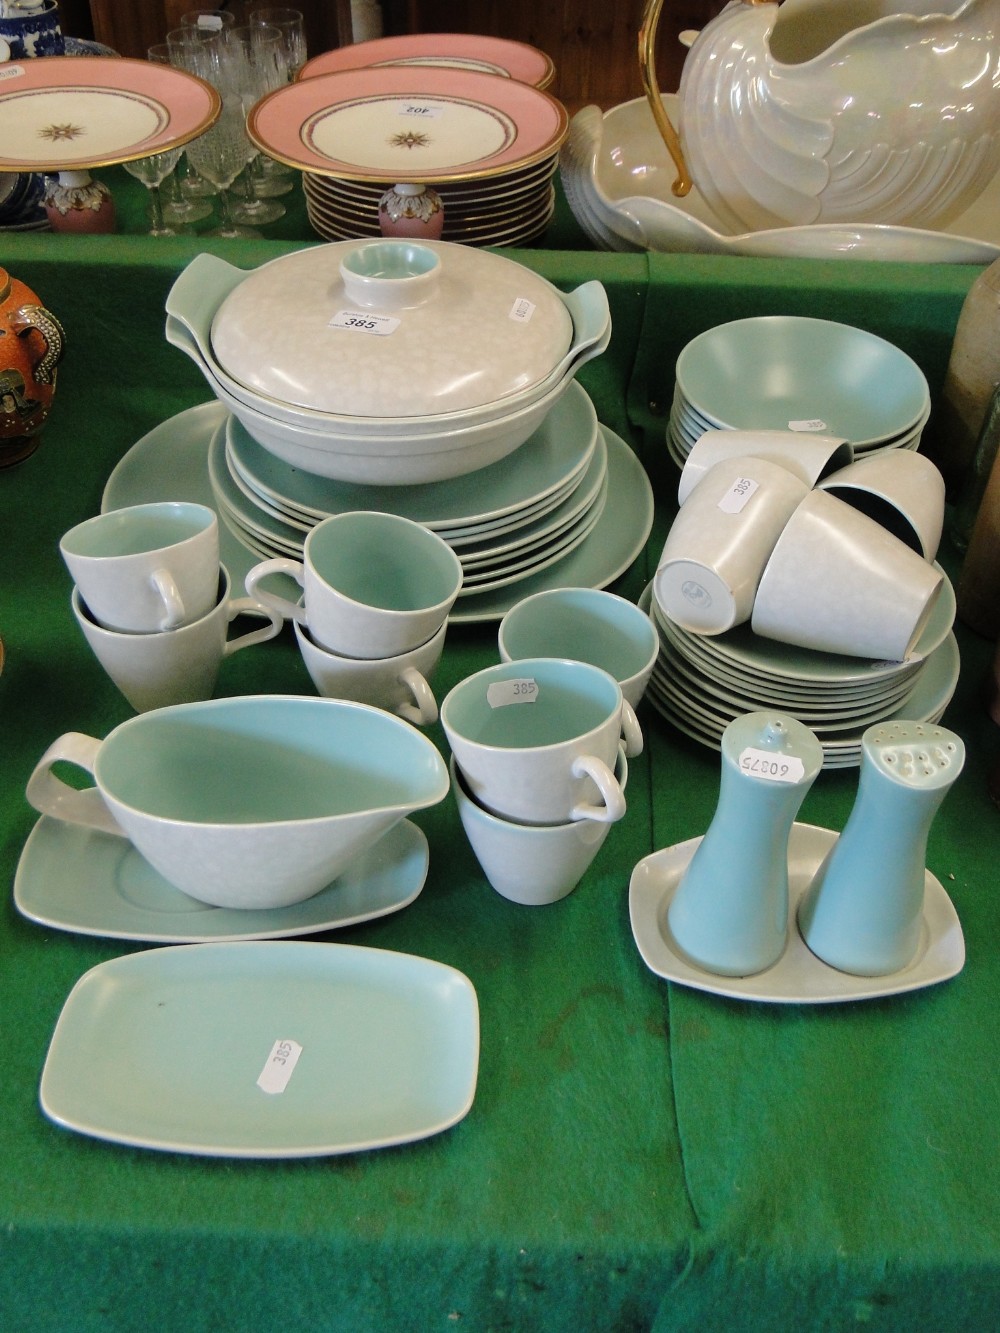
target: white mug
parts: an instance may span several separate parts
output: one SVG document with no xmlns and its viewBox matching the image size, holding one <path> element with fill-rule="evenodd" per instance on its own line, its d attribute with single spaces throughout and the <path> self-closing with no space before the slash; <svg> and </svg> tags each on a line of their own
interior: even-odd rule
<svg viewBox="0 0 1000 1333">
<path fill-rule="evenodd" d="M 641 753 L 642 735 L 633 710 L 624 700 L 618 683 L 606 672 L 587 663 L 565 659 L 533 658 L 487 668 L 457 683 L 441 704 L 441 723 L 472 798 L 495 814 L 526 824 L 554 824 L 580 819 L 614 822 L 623 817 L 626 803 L 613 772 L 623 734 L 628 757 Z"/>
<path fill-rule="evenodd" d="M 779 465 L 796 475 L 810 488 L 831 472 L 849 465 L 854 459 L 854 448 L 847 440 L 828 435 L 782 430 L 744 430 L 712 429 L 704 432 L 693 445 L 685 460 L 678 487 L 678 504 L 684 504 L 690 493 L 711 467 L 723 459 L 746 457 L 762 458 Z"/>
<path fill-rule="evenodd" d="M 302 659 L 318 692 L 325 697 L 357 700 L 392 712 L 417 726 L 431 725 L 438 719 L 438 707 L 429 679 L 441 658 L 448 624 L 443 624 L 431 640 L 417 648 L 390 658 L 362 659 L 341 656 L 321 647 L 312 637 L 308 628 L 296 622 L 294 628 Z"/>
<path fill-rule="evenodd" d="M 146 633 L 195 622 L 216 604 L 219 566 L 219 538 L 217 514 L 206 505 L 186 502 L 161 502 L 129 506 L 97 515 L 74 526 L 60 540 L 60 553 L 94 620 L 103 627 L 123 632 Z"/>
<path fill-rule="evenodd" d="M 171 704 L 211 698 L 222 660 L 241 649 L 276 637 L 284 623 L 279 615 L 250 598 L 231 599 L 229 573 L 221 566 L 217 576 L 217 599 L 214 608 L 197 621 L 174 629 L 144 633 L 125 633 L 107 629 L 97 623 L 76 587 L 71 598 L 73 613 L 91 649 L 113 682 L 138 713 Z M 259 616 L 269 623 L 231 639 L 227 637 L 229 624 L 239 615 Z"/>
<path fill-rule="evenodd" d="M 757 586 L 765 565 L 789 517 L 809 490 L 801 479 L 778 464 L 760 458 L 738 457 L 722 460 L 712 466 L 687 497 L 671 526 L 652 582 L 658 607 L 676 624 L 691 633 L 718 635 L 750 618 Z"/>
<path fill-rule="evenodd" d="M 880 524 L 823 489 L 815 489 L 807 495 L 785 527 L 766 566 L 757 591 L 751 622 L 753 631 L 764 637 L 816 650 L 887 661 L 904 661 L 912 650 L 933 609 L 943 585 L 943 574 Z"/>
<path fill-rule="evenodd" d="M 246 577 L 246 592 L 293 621 L 307 626 L 314 641 L 334 653 L 357 658 L 382 658 L 398 655 L 425 644 L 443 624 L 462 586 L 462 565 L 443 538 L 422 525 L 396 515 L 374 511 L 352 511 L 326 518 L 311 530 L 305 540 L 302 560 L 272 559 L 253 567 Z M 300 604 L 260 589 L 259 584 L 278 572 L 292 576 L 305 593 Z"/>
<path fill-rule="evenodd" d="M 634 603 L 605 590 L 586 588 L 556 588 L 533 594 L 516 603 L 502 618 L 497 635 L 501 659 L 507 662 L 523 658 L 550 657 L 574 658 L 603 668 L 617 680 L 628 703 L 635 709 L 642 699 L 659 653 L 659 635 L 649 616 Z"/>
<path fill-rule="evenodd" d="M 450 763 L 451 783 L 463 828 L 487 880 L 500 895 L 516 903 L 534 906 L 558 901 L 571 893 L 586 872 L 610 832 L 611 823 L 583 819 L 552 825 L 529 825 L 504 819 L 490 812 L 473 799 L 452 755 Z M 624 747 L 620 745 L 615 771 L 616 779 L 623 793 L 627 784 L 628 768 Z"/>
</svg>

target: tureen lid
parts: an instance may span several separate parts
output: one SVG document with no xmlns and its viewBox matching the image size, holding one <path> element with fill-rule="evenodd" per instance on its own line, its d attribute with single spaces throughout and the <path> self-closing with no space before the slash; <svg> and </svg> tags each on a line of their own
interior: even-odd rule
<svg viewBox="0 0 1000 1333">
<path fill-rule="evenodd" d="M 287 254 L 253 271 L 221 303 L 212 323 L 212 353 L 228 374 L 251 390 L 286 403 L 339 415 L 409 417 L 468 410 L 525 390 L 545 378 L 566 353 L 573 339 L 573 320 L 554 285 L 514 261 L 455 243 L 389 238 L 331 243 Z"/>
</svg>

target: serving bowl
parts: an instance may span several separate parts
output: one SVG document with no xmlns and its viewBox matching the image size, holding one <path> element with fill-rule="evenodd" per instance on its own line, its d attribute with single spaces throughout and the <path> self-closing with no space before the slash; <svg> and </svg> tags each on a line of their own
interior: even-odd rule
<svg viewBox="0 0 1000 1333">
<path fill-rule="evenodd" d="M 215 395 L 263 446 L 322 475 L 349 481 L 418 483 L 475 470 L 515 449 L 529 436 L 585 363 L 606 350 L 612 329 L 604 286 L 592 280 L 567 295 L 515 262 L 445 243 L 351 242 L 332 244 L 284 256 L 249 274 L 209 255 L 198 256 L 178 278 L 167 299 L 166 338 L 195 361 Z M 305 447 L 327 457 L 302 460 L 297 451 Z M 380 472 L 384 456 L 399 460 Z M 450 455 L 444 471 L 438 454 Z"/>
<path fill-rule="evenodd" d="M 806 316 L 778 315 L 745 318 L 709 328 L 685 345 L 676 361 L 676 385 L 687 409 L 696 413 L 705 427 L 756 430 L 803 430 L 834 435 L 862 447 L 890 440 L 913 428 L 923 418 L 930 404 L 929 386 L 921 370 L 907 354 L 886 340 L 857 327 Z"/>
<path fill-rule="evenodd" d="M 228 909 L 270 909 L 304 901 L 330 884 L 352 860 L 409 814 L 442 801 L 449 788 L 447 770 L 435 746 L 407 722 L 380 709 L 350 701 L 289 695 L 258 695 L 179 704 L 142 713 L 120 724 L 103 741 L 71 732 L 53 742 L 34 769 L 27 786 L 28 803 L 57 819 L 126 838 L 169 882 L 195 899 Z M 60 760 L 91 772 L 97 785 L 77 791 L 51 771 Z"/>
</svg>

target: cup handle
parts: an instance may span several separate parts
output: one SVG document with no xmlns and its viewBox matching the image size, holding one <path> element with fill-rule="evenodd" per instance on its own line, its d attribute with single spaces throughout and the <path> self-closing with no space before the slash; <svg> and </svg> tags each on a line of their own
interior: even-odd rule
<svg viewBox="0 0 1000 1333">
<path fill-rule="evenodd" d="M 274 574 L 283 573 L 291 576 L 300 586 L 304 586 L 304 567 L 301 562 L 285 558 L 274 558 L 260 563 L 252 568 L 245 577 L 245 589 L 249 597 L 259 604 L 273 610 L 285 619 L 292 620 L 304 625 L 308 623 L 304 606 L 272 593 L 258 591 L 258 584 L 264 579 Z"/>
<path fill-rule="evenodd" d="M 164 613 L 158 625 L 160 632 L 171 629 L 183 624 L 185 613 L 182 597 L 174 579 L 169 570 L 161 568 L 154 571 L 150 576 L 150 581 L 164 605 Z"/>
<path fill-rule="evenodd" d="M 644 740 L 641 728 L 634 710 L 628 700 L 623 700 L 622 713 L 622 735 L 624 743 L 624 751 L 626 758 L 634 758 L 642 753 L 644 746 Z"/>
<path fill-rule="evenodd" d="M 607 765 L 596 756 L 582 755 L 574 760 L 571 770 L 573 777 L 589 776 L 599 789 L 604 804 L 582 803 L 570 810 L 570 820 L 590 819 L 602 823 L 614 823 L 621 819 L 626 811 L 625 799 L 617 780 Z"/>
<path fill-rule="evenodd" d="M 93 776 L 94 765 L 101 741 L 81 733 L 71 732 L 65 734 L 52 743 L 37 763 L 27 783 L 26 796 L 29 803 L 42 814 L 49 815 L 64 822 L 127 838 L 126 834 L 109 810 L 96 786 L 82 790 L 73 788 L 52 773 L 52 766 L 59 761 L 69 762 L 83 769 Z"/>
<path fill-rule="evenodd" d="M 399 680 L 406 685 L 414 699 L 414 703 L 401 702 L 396 710 L 397 714 L 413 724 L 419 726 L 431 725 L 438 720 L 438 708 L 434 695 L 425 677 L 414 667 L 407 667 L 400 673 Z"/>
<path fill-rule="evenodd" d="M 227 606 L 227 623 L 231 624 L 239 615 L 251 615 L 265 618 L 269 623 L 226 642 L 223 655 L 227 657 L 240 649 L 275 638 L 283 627 L 283 617 L 279 611 L 251 597 L 232 599 Z"/>
</svg>

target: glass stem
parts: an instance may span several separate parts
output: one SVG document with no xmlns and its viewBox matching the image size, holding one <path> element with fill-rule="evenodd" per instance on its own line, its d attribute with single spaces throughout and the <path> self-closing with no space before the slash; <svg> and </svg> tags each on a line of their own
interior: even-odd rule
<svg viewBox="0 0 1000 1333">
<path fill-rule="evenodd" d="M 151 185 L 149 190 L 150 213 L 153 233 L 165 230 L 165 225 L 160 196 L 160 190 L 158 185 Z"/>
</svg>

